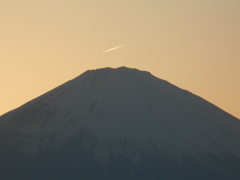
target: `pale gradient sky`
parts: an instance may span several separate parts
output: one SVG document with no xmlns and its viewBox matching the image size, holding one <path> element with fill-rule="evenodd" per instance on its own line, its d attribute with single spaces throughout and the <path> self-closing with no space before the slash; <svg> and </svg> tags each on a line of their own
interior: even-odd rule
<svg viewBox="0 0 240 180">
<path fill-rule="evenodd" d="M 107 0 L 39 0 L 0 0 L 0 78 L 1 82 L 0 93 L 0 115 L 15 108 L 90 69 L 125 66 L 148 71 L 158 77 L 200 96 L 240 119 L 240 0 L 234 0 L 121 0 L 117 1 Z M 126 44 L 128 45 L 107 53 L 101 53 L 108 49 L 121 45 Z"/>
</svg>

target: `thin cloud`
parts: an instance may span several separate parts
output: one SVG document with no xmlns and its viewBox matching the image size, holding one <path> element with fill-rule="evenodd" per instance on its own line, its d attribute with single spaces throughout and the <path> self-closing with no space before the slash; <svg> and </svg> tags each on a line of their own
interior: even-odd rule
<svg viewBox="0 0 240 180">
<path fill-rule="evenodd" d="M 127 44 L 125 44 L 118 46 L 104 51 L 101 53 L 106 53 L 120 48 L 126 45 Z"/>
</svg>

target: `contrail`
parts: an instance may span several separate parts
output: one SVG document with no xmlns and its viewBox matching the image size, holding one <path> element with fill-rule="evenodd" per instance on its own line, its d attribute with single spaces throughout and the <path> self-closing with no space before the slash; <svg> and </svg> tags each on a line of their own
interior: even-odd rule
<svg viewBox="0 0 240 180">
<path fill-rule="evenodd" d="M 105 53 L 106 53 L 120 48 L 126 45 L 127 44 L 125 44 L 118 46 L 104 51 L 102 52 Z"/>
</svg>

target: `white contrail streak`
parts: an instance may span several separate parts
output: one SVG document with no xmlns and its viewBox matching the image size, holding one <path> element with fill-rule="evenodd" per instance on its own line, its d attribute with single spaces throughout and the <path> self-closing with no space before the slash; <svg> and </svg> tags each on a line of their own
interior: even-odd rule
<svg viewBox="0 0 240 180">
<path fill-rule="evenodd" d="M 102 52 L 105 53 L 106 53 L 120 48 L 126 45 L 127 44 L 125 44 L 118 46 L 104 51 Z"/>
</svg>

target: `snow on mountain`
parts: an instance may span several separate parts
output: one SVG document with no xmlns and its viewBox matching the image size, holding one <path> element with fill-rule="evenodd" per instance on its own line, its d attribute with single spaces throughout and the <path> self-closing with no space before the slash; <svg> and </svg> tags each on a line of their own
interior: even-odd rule
<svg viewBox="0 0 240 180">
<path fill-rule="evenodd" d="M 200 162 L 204 163 L 209 154 L 213 154 L 217 157 L 224 158 L 227 151 L 240 159 L 240 123 L 238 119 L 228 114 L 212 104 L 197 96 L 185 90 L 179 88 L 144 71 L 122 67 L 115 69 L 107 68 L 87 71 L 78 77 L 58 87 L 15 110 L 8 113 L 0 117 L 0 127 L 7 130 L 23 135 L 21 138 L 22 145 L 20 150 L 31 156 L 35 156 L 46 149 L 50 144 L 59 149 L 70 138 L 82 135 L 82 141 L 85 147 L 93 153 L 94 158 L 106 167 L 112 158 L 122 154 L 133 162 L 137 166 L 142 160 L 142 153 L 147 157 L 150 155 L 157 157 L 160 155 L 173 160 L 187 158 L 193 158 Z"/>
</svg>

